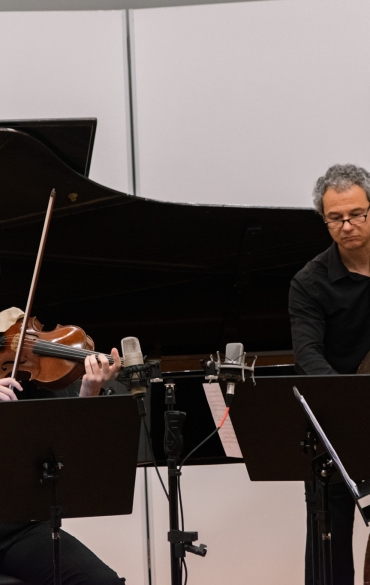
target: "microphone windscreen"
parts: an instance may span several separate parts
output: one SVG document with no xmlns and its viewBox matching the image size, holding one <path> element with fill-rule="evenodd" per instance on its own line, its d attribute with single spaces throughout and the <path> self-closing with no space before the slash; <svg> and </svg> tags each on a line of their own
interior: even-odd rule
<svg viewBox="0 0 370 585">
<path fill-rule="evenodd" d="M 139 341 L 136 337 L 127 337 L 121 340 L 122 353 L 124 362 L 124 368 L 133 365 L 138 365 L 143 364 L 143 356 L 141 351 L 141 347 Z"/>
<path fill-rule="evenodd" d="M 226 345 L 225 358 L 225 364 L 232 362 L 235 364 L 242 364 L 243 357 L 244 351 L 244 347 L 242 343 L 230 343 Z"/>
</svg>

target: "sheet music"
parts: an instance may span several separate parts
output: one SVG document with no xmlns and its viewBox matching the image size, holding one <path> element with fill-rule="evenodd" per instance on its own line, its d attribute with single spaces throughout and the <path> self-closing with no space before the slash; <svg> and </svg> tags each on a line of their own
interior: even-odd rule
<svg viewBox="0 0 370 585">
<path fill-rule="evenodd" d="M 203 383 L 205 393 L 216 427 L 219 425 L 225 412 L 226 406 L 220 386 L 218 383 Z M 242 458 L 243 456 L 240 449 L 230 417 L 228 416 L 219 432 L 220 439 L 222 443 L 226 456 L 229 457 Z"/>
<path fill-rule="evenodd" d="M 336 452 L 326 436 L 324 432 L 304 398 L 299 392 L 297 388 L 294 385 L 293 390 L 296 397 L 301 403 L 304 409 L 312 423 L 326 450 L 330 455 L 333 461 L 336 468 L 349 488 L 358 498 L 359 494 L 356 484 L 349 476 L 339 458 Z"/>
</svg>

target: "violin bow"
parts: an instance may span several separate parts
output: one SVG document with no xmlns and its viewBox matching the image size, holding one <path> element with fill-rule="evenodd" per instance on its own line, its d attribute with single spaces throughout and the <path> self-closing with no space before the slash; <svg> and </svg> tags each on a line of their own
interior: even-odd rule
<svg viewBox="0 0 370 585">
<path fill-rule="evenodd" d="M 52 213 L 56 196 L 56 192 L 53 188 L 49 197 L 49 201 L 40 242 L 33 275 L 24 316 L 22 326 L 20 330 L 20 335 L 12 370 L 11 377 L 15 379 L 17 374 L 21 354 L 23 347 L 27 327 L 34 298 L 42 261 L 47 237 Z"/>
</svg>

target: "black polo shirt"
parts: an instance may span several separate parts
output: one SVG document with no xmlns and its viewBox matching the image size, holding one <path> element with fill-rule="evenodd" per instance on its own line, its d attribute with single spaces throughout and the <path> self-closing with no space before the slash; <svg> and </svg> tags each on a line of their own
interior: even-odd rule
<svg viewBox="0 0 370 585">
<path fill-rule="evenodd" d="M 370 348 L 370 278 L 361 274 L 349 272 L 341 260 L 337 245 L 334 241 L 329 248 L 309 262 L 292 278 L 289 299 L 289 309 L 291 320 L 293 347 L 296 363 L 307 375 L 344 374 L 354 374 Z"/>
</svg>

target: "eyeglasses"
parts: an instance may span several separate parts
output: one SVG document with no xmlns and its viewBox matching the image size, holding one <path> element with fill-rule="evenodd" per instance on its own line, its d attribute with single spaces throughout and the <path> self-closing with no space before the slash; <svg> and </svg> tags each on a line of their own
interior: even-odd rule
<svg viewBox="0 0 370 585">
<path fill-rule="evenodd" d="M 345 222 L 347 222 L 352 225 L 361 224 L 365 222 L 370 209 L 370 204 L 365 214 L 359 215 L 352 218 L 340 220 L 334 220 L 326 222 L 324 222 L 328 229 L 331 230 L 338 229 L 342 228 Z"/>
</svg>

